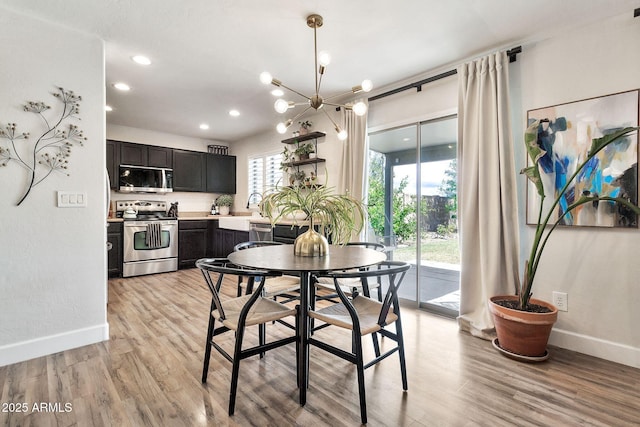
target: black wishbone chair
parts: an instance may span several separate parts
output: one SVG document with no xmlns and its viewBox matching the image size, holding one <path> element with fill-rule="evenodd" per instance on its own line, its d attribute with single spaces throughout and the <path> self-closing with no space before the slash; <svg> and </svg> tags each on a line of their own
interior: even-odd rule
<svg viewBox="0 0 640 427">
<path fill-rule="evenodd" d="M 365 288 L 360 277 L 354 277 L 352 278 L 346 278 L 339 281 L 341 288 L 348 296 L 357 293 L 361 293 L 366 296 L 370 296 L 370 291 L 377 288 L 377 295 L 378 301 L 382 301 L 382 288 L 380 278 L 372 282 Z M 348 246 L 356 246 L 384 252 L 385 246 L 379 243 L 371 242 L 351 242 L 346 244 Z M 314 277 L 314 281 L 316 288 L 321 288 L 335 290 L 333 280 L 327 277 Z M 334 302 L 338 302 L 338 293 L 324 294 L 319 294 L 316 289 L 315 299 Z"/>
<path fill-rule="evenodd" d="M 364 373 L 365 369 L 376 364 L 397 351 L 399 356 L 403 390 L 408 390 L 407 377 L 403 338 L 397 290 L 410 266 L 406 262 L 392 261 L 385 261 L 365 271 L 328 273 L 321 277 L 327 277 L 333 280 L 335 289 L 340 299 L 339 303 L 330 305 L 322 309 L 309 311 L 309 317 L 325 322 L 326 324 L 352 330 L 351 352 L 319 340 L 318 333 L 309 338 L 309 343 L 356 365 L 360 400 L 361 420 L 363 424 L 367 423 L 366 399 L 365 394 Z M 362 280 L 365 287 L 370 280 L 387 280 L 389 286 L 382 302 L 357 293 L 350 298 L 345 292 L 340 284 L 341 280 L 355 278 Z M 363 360 L 362 337 L 371 334 L 374 340 L 375 359 L 365 364 Z M 381 355 L 376 333 L 396 342 L 396 346 Z M 395 323 L 395 332 L 384 328 Z"/>
<path fill-rule="evenodd" d="M 271 278 L 267 278 L 263 291 L 263 296 L 276 298 L 277 297 L 285 298 L 282 302 L 288 302 L 299 299 L 300 283 L 300 279 L 298 276 L 282 275 Z M 237 244 L 234 248 L 234 252 L 251 248 L 266 246 L 280 245 L 283 243 L 271 241 L 248 241 Z M 238 296 L 242 295 L 242 275 L 238 280 Z M 253 291 L 247 284 L 247 294 Z"/>
<path fill-rule="evenodd" d="M 292 308 L 268 298 L 262 296 L 262 289 L 265 285 L 265 279 L 278 277 L 281 273 L 244 269 L 233 264 L 224 258 L 207 258 L 197 260 L 196 265 L 201 271 L 212 294 L 202 377 L 202 382 L 206 384 L 212 346 L 233 364 L 228 415 L 234 414 L 240 360 L 259 354 L 262 359 L 265 352 L 296 341 L 296 355 L 299 343 L 296 334 L 276 341 L 266 342 L 266 331 L 265 324 L 291 316 L 295 317 L 297 330 L 298 307 Z M 221 299 L 219 292 L 225 275 L 242 275 L 246 277 L 251 288 L 257 282 L 257 287 L 254 292 L 248 295 L 229 299 Z M 235 345 L 233 355 L 228 353 L 214 341 L 214 337 L 230 330 L 235 332 Z M 257 324 L 259 328 L 259 345 L 248 348 L 242 349 L 245 328 Z M 216 321 L 222 324 L 218 327 L 214 326 Z"/>
</svg>

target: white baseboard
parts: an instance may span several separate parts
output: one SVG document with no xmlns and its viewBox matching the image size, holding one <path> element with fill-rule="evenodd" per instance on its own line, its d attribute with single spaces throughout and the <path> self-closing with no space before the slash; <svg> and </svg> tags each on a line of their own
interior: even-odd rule
<svg viewBox="0 0 640 427">
<path fill-rule="evenodd" d="M 640 368 L 640 348 L 635 347 L 588 336 L 554 328 L 549 339 L 549 344 L 555 346 L 589 355 L 622 364 L 636 368 Z"/>
<path fill-rule="evenodd" d="M 109 323 L 103 324 L 58 334 L 43 337 L 7 345 L 0 347 L 0 366 L 3 366 L 75 348 L 108 340 L 109 338 Z"/>
</svg>

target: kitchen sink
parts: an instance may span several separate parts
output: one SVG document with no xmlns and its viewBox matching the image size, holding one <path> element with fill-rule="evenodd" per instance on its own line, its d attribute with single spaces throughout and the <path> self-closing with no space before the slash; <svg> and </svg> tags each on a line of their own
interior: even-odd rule
<svg viewBox="0 0 640 427">
<path fill-rule="evenodd" d="M 219 218 L 219 228 L 226 229 L 241 231 L 249 231 L 250 227 L 251 216 L 223 216 Z"/>
</svg>

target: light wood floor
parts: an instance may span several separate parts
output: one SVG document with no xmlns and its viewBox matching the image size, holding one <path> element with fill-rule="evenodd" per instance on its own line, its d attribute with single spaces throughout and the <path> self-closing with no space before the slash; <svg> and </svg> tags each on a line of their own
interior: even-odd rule
<svg viewBox="0 0 640 427">
<path fill-rule="evenodd" d="M 110 281 L 108 316 L 111 337 L 109 341 L 0 368 L 0 426 L 246 426 L 354 426 L 360 424 L 356 379 L 354 366 L 316 348 L 311 348 L 310 384 L 306 407 L 299 407 L 295 375 L 294 345 L 270 351 L 264 359 L 253 358 L 242 361 L 235 416 L 227 417 L 230 363 L 213 351 L 208 384 L 202 385 L 200 381 L 210 297 L 197 269 L 179 272 Z M 552 360 L 541 364 L 522 364 L 499 355 L 489 343 L 458 332 L 456 322 L 407 307 L 403 313 L 408 358 L 409 390 L 402 392 L 397 355 L 366 371 L 366 383 L 370 426 L 569 426 L 577 425 L 614 426 L 640 425 L 640 370 L 560 349 L 551 349 Z M 349 345 L 349 337 L 344 332 L 323 330 L 323 336 Z M 59 404 L 48 412 L 34 412 L 32 405 L 40 402 Z M 24 403 L 30 405 L 26 413 L 7 411 L 9 404 Z M 288 335 L 289 330 L 277 325 L 267 329 L 270 336 Z M 247 339 L 257 338 L 253 331 Z M 67 402 L 72 410 L 64 412 Z"/>
</svg>

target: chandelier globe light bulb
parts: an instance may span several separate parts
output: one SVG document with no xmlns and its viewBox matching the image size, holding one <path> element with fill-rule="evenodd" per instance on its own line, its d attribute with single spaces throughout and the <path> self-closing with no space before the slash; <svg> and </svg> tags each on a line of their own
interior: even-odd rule
<svg viewBox="0 0 640 427">
<path fill-rule="evenodd" d="M 339 127 L 338 129 L 338 133 L 337 135 L 339 140 L 342 141 L 346 140 L 348 136 L 348 134 L 346 130 L 339 130 Z"/>
<path fill-rule="evenodd" d="M 329 53 L 325 51 L 321 51 L 318 55 L 318 62 L 321 66 L 325 67 L 329 65 L 331 61 L 331 57 Z"/>
<path fill-rule="evenodd" d="M 361 102 L 357 102 L 357 103 L 353 105 L 352 109 L 355 115 L 360 116 L 361 116 L 365 115 L 367 111 L 367 107 L 365 103 Z"/>
<path fill-rule="evenodd" d="M 283 134 L 286 132 L 287 128 L 287 127 L 284 122 L 280 122 L 276 127 L 277 132 L 281 134 Z"/>
<path fill-rule="evenodd" d="M 275 111 L 281 114 L 285 113 L 289 108 L 289 103 L 283 99 L 279 99 L 275 101 L 274 106 Z"/>
<path fill-rule="evenodd" d="M 272 75 L 268 72 L 265 71 L 260 74 L 260 80 L 263 84 L 267 85 L 271 83 L 273 79 L 272 80 Z"/>
<path fill-rule="evenodd" d="M 365 80 L 363 80 L 361 84 L 362 90 L 365 92 L 369 92 L 372 90 L 373 86 L 373 84 L 371 80 L 367 79 Z"/>
</svg>

